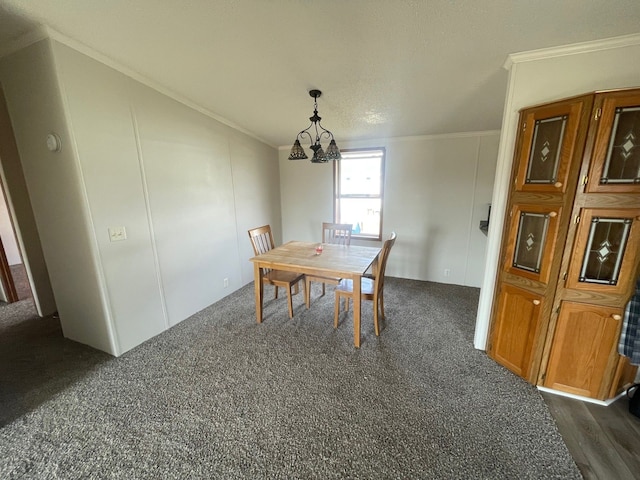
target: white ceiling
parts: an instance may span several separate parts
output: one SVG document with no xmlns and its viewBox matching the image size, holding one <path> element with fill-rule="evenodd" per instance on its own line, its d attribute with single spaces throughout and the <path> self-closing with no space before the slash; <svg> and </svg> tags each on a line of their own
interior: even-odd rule
<svg viewBox="0 0 640 480">
<path fill-rule="evenodd" d="M 290 145 L 299 131 L 308 126 L 314 103 L 307 90 L 317 88 L 324 92 L 318 103 L 324 126 L 340 140 L 492 130 L 500 129 L 508 72 L 502 68 L 508 54 L 629 34 L 640 33 L 640 0 L 179 0 L 0 0 L 0 51 L 38 25 L 44 25 L 110 59 L 180 97 L 189 100 L 275 146 Z"/>
</svg>

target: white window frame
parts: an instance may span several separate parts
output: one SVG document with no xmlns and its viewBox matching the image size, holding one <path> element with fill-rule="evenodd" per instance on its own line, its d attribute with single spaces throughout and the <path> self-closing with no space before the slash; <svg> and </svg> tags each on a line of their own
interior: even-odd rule
<svg viewBox="0 0 640 480">
<path fill-rule="evenodd" d="M 368 148 L 341 150 L 342 158 L 334 162 L 334 223 L 351 223 L 341 220 L 341 199 L 359 198 L 380 199 L 380 207 L 379 226 L 377 235 L 358 233 L 352 232 L 352 238 L 358 239 L 379 241 L 382 239 L 383 221 L 384 189 L 385 166 L 386 152 L 385 147 L 377 147 L 373 148 Z M 350 158 L 362 158 L 365 157 L 380 157 L 380 186 L 379 195 L 363 194 L 342 194 L 340 182 L 341 176 L 341 168 L 342 162 L 349 161 Z"/>
</svg>

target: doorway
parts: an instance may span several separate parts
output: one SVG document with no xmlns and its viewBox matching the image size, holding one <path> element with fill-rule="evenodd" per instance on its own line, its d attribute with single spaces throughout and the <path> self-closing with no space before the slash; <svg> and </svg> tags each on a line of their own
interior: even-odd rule
<svg viewBox="0 0 640 480">
<path fill-rule="evenodd" d="M 13 221 L 7 201 L 3 183 L 0 180 L 0 190 L 2 190 L 0 197 L 0 279 L 2 290 L 2 300 L 8 303 L 12 303 L 21 300 L 32 298 L 32 292 L 22 254 L 16 236 Z"/>
<path fill-rule="evenodd" d="M 22 243 L 24 231 L 17 228 L 17 219 L 24 217 L 24 211 L 28 208 L 27 213 L 32 216 L 28 200 L 22 205 L 18 205 L 14 202 L 26 190 L 16 144 L 2 87 L 0 84 L 0 302 L 13 303 L 21 300 L 32 299 L 37 306 L 37 299 L 33 285 L 32 264 L 29 260 L 30 256 L 25 253 L 30 250 L 27 245 Z"/>
</svg>

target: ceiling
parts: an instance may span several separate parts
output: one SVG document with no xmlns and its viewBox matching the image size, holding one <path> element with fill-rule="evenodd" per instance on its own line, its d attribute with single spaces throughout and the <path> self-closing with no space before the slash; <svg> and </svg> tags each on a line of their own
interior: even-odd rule
<svg viewBox="0 0 640 480">
<path fill-rule="evenodd" d="M 307 92 L 314 87 L 324 92 L 318 103 L 324 126 L 333 132 L 337 141 L 491 130 L 500 129 L 508 72 L 502 68 L 508 54 L 630 34 L 640 33 L 640 0 L 207 0 L 173 1 L 163 0 L 0 0 L 0 52 L 8 51 L 7 46 L 42 24 L 87 47 L 181 98 L 185 99 L 274 146 L 290 145 L 298 132 L 308 126 L 314 102 Z"/>
</svg>

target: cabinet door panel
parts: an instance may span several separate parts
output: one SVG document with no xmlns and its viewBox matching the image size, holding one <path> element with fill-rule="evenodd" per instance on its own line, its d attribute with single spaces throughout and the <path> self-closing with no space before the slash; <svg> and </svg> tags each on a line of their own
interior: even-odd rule
<svg viewBox="0 0 640 480">
<path fill-rule="evenodd" d="M 620 309 L 570 302 L 563 302 L 560 311 L 547 369 L 544 386 L 550 388 L 586 397 L 603 399 L 608 396 L 611 381 L 619 359 L 616 347 L 622 319 Z"/>
<path fill-rule="evenodd" d="M 640 92 L 633 95 L 616 92 L 597 96 L 596 105 L 601 113 L 597 130 L 594 147 L 587 191 L 591 193 L 599 192 L 640 193 Z"/>
<path fill-rule="evenodd" d="M 523 112 L 523 123 L 522 142 L 517 159 L 518 164 L 515 191 L 521 191 L 563 193 L 566 189 L 570 165 L 574 152 L 577 134 L 581 123 L 583 112 L 591 106 L 590 100 L 583 97 L 572 102 L 567 102 L 551 106 L 533 108 Z"/>
<path fill-rule="evenodd" d="M 640 246 L 640 209 L 583 209 L 580 216 L 580 223 L 568 273 L 567 288 L 571 288 L 616 294 L 624 293 L 629 289 L 635 267 Z"/>
<path fill-rule="evenodd" d="M 494 359 L 513 372 L 527 379 L 530 373 L 534 340 L 537 332 L 542 304 L 540 296 L 504 283 L 500 292 L 496 328 L 489 353 Z"/>
<path fill-rule="evenodd" d="M 561 211 L 560 207 L 532 205 L 514 205 L 506 252 L 505 270 L 510 273 L 522 276 L 545 283 L 549 281 L 549 275 L 557 239 L 558 225 Z"/>
</svg>

